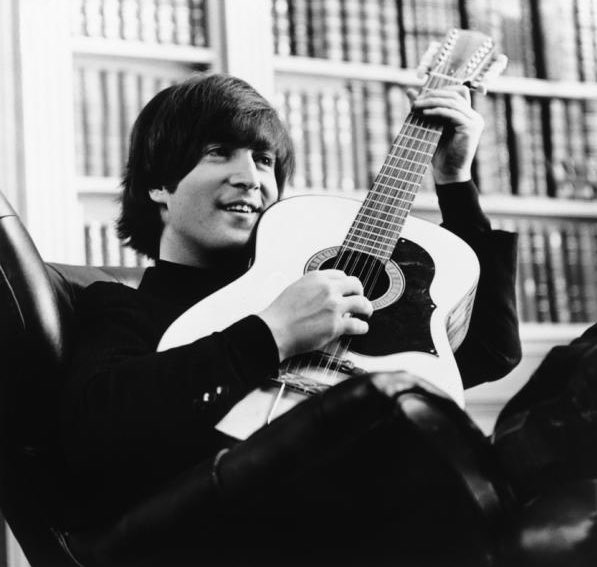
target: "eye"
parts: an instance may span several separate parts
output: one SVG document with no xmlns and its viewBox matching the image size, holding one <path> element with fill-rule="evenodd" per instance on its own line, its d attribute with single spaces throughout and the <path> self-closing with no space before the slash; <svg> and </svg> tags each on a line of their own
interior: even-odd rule
<svg viewBox="0 0 597 567">
<path fill-rule="evenodd" d="M 222 145 L 211 145 L 206 148 L 205 153 L 206 156 L 217 157 L 228 157 L 230 154 L 230 150 Z"/>
<path fill-rule="evenodd" d="M 255 157 L 255 161 L 269 168 L 273 167 L 275 162 L 275 158 L 272 154 L 268 153 L 258 153 Z"/>
</svg>

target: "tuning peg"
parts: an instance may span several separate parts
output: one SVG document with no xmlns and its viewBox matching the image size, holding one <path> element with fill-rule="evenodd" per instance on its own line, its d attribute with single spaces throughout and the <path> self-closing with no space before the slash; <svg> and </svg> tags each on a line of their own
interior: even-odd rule
<svg viewBox="0 0 597 567">
<path fill-rule="evenodd" d="M 423 78 L 430 72 L 433 61 L 440 48 L 441 43 L 436 41 L 432 41 L 422 57 L 416 73 L 418 78 Z"/>
</svg>

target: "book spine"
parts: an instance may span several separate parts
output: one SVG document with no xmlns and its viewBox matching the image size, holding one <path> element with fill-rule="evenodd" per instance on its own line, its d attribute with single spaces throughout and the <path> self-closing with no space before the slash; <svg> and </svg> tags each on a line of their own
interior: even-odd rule
<svg viewBox="0 0 597 567">
<path fill-rule="evenodd" d="M 324 87 L 320 93 L 321 119 L 322 144 L 323 148 L 324 185 L 327 190 L 335 191 L 340 189 L 339 173 L 340 167 L 340 161 L 338 141 L 338 118 L 335 99 L 336 89 L 331 87 Z"/>
<path fill-rule="evenodd" d="M 537 311 L 537 318 L 539 322 L 552 322 L 554 319 L 550 297 L 551 296 L 547 260 L 546 244 L 543 224 L 534 221 L 530 226 L 529 232 L 530 236 L 532 253 L 533 271 L 535 283 L 535 296 Z"/>
<path fill-rule="evenodd" d="M 111 177 L 121 176 L 122 171 L 122 146 L 121 127 L 122 121 L 119 84 L 118 86 L 119 78 L 116 70 L 109 69 L 102 71 L 103 103 L 103 127 L 104 163 L 104 175 Z"/>
<path fill-rule="evenodd" d="M 511 95 L 510 100 L 510 125 L 512 134 L 511 143 L 511 150 L 513 154 L 515 167 L 513 182 L 513 186 L 514 192 L 518 195 L 528 196 L 533 194 L 534 190 L 533 185 L 533 161 L 531 151 L 530 128 L 528 117 L 528 105 L 525 97 L 518 95 Z"/>
<path fill-rule="evenodd" d="M 291 55 L 291 44 L 288 0 L 273 0 L 272 5 L 272 21 L 273 29 L 274 51 L 277 55 L 286 56 Z"/>
<path fill-rule="evenodd" d="M 559 223 L 550 224 L 545 226 L 548 252 L 547 257 L 547 268 L 549 276 L 549 285 L 551 298 L 550 301 L 553 313 L 552 319 L 556 322 L 563 323 L 569 323 L 571 320 L 571 312 L 568 298 L 561 230 Z"/>
<path fill-rule="evenodd" d="M 121 35 L 123 39 L 128 40 L 136 41 L 140 39 L 140 19 L 139 6 L 136 0 L 121 0 L 120 10 L 121 16 Z"/>
<path fill-rule="evenodd" d="M 302 94 L 295 88 L 288 88 L 284 94 L 287 110 L 287 122 L 289 129 L 289 133 L 295 149 L 295 172 L 292 185 L 295 189 L 302 190 L 307 187 L 306 148 L 306 140 L 304 124 L 304 118 L 305 114 Z"/>
<path fill-rule="evenodd" d="M 518 273 L 519 291 L 519 310 L 522 320 L 526 322 L 537 322 L 539 318 L 536 298 L 537 294 L 536 284 L 534 271 L 533 252 L 530 224 L 526 220 L 522 220 L 517 223 L 518 241 Z"/>
<path fill-rule="evenodd" d="M 388 153 L 389 147 L 388 143 L 389 135 L 387 124 L 387 112 L 385 92 L 385 88 L 383 84 L 378 82 L 370 81 L 364 84 L 364 95 L 365 129 L 367 153 L 368 187 L 370 186 L 377 175 Z"/>
<path fill-rule="evenodd" d="M 192 42 L 192 38 L 191 17 L 189 0 L 172 0 L 173 6 L 174 38 L 173 37 L 175 43 L 181 45 L 190 45 Z"/>
<path fill-rule="evenodd" d="M 532 166 L 534 194 L 540 196 L 548 196 L 546 149 L 543 134 L 544 130 L 543 119 L 543 104 L 541 99 L 528 99 L 530 126 L 530 137 L 531 145 L 530 152 L 532 155 Z"/>
<path fill-rule="evenodd" d="M 103 0 L 102 7 L 102 20 L 103 24 L 102 29 L 102 33 L 103 37 L 111 39 L 121 37 L 120 0 Z"/>
<path fill-rule="evenodd" d="M 304 120 L 306 135 L 306 155 L 307 177 L 307 186 L 318 191 L 322 190 L 324 186 L 323 161 L 322 157 L 323 151 L 321 135 L 321 123 L 322 119 L 318 93 L 316 89 L 311 88 L 305 94 L 305 116 Z"/>
<path fill-rule="evenodd" d="M 193 46 L 204 47 L 208 45 L 208 39 L 206 23 L 205 4 L 205 0 L 189 0 L 190 10 L 191 40 Z M 287 25 L 289 25 L 288 18 L 287 14 Z"/>
<path fill-rule="evenodd" d="M 563 223 L 562 235 L 564 255 L 564 263 L 566 270 L 566 282 L 570 308 L 570 318 L 572 322 L 582 322 L 586 320 L 586 310 L 583 301 L 582 269 L 579 240 L 576 228 L 576 224 L 572 222 Z"/>
<path fill-rule="evenodd" d="M 582 278 L 583 300 L 585 307 L 585 321 L 597 321 L 597 230 L 593 222 L 582 222 L 578 224 L 578 231 L 580 255 L 580 261 L 582 268 Z"/>
<path fill-rule="evenodd" d="M 542 55 L 545 78 L 560 80 L 579 80 L 578 61 L 576 50 L 576 33 L 574 21 L 573 2 L 556 0 L 543 0 L 537 4 L 539 19 L 539 28 L 542 39 L 543 49 Z"/>
<path fill-rule="evenodd" d="M 158 41 L 157 25 L 157 6 L 154 0 L 147 0 L 140 3 L 139 6 L 140 38 L 144 41 L 154 43 Z"/>
<path fill-rule="evenodd" d="M 344 43 L 343 47 L 345 60 L 353 62 L 362 62 L 364 59 L 364 39 L 362 3 L 358 0 L 344 0 L 342 18 L 344 37 Z"/>
<path fill-rule="evenodd" d="M 382 53 L 382 62 L 387 65 L 393 67 L 398 68 L 402 65 L 400 50 L 400 34 L 398 14 L 397 8 L 395 0 L 381 0 L 381 21 Z"/>
<path fill-rule="evenodd" d="M 364 47 L 364 59 L 367 63 L 376 64 L 383 64 L 384 58 L 382 43 L 383 37 L 381 7 L 378 0 L 365 2 L 363 6 Z"/>
<path fill-rule="evenodd" d="M 83 5 L 85 26 L 84 35 L 91 37 L 101 37 L 103 34 L 103 13 L 101 0 L 86 0 Z"/>
<path fill-rule="evenodd" d="M 103 137 L 102 133 L 104 121 L 104 91 L 102 87 L 101 72 L 98 68 L 91 67 L 83 69 L 82 74 L 83 95 L 84 99 L 83 107 L 85 114 L 84 120 L 85 124 L 86 168 L 86 174 L 92 176 L 103 176 L 105 171 Z"/>
<path fill-rule="evenodd" d="M 175 42 L 174 8 L 171 0 L 157 0 L 156 11 L 157 35 L 158 43 L 170 44 Z"/>
<path fill-rule="evenodd" d="M 350 96 L 349 90 L 344 86 L 337 92 L 336 103 L 338 130 L 339 160 L 339 165 L 340 175 L 339 186 L 342 191 L 355 191 L 355 180 L 353 168 L 353 147 Z"/>
</svg>

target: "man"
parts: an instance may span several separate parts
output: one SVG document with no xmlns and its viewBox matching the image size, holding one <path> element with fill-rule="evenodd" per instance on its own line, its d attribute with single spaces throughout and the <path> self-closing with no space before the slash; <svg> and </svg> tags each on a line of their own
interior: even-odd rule
<svg viewBox="0 0 597 567">
<path fill-rule="evenodd" d="M 366 334 L 372 309 L 359 280 L 337 270 L 313 271 L 291 285 L 263 311 L 243 318 L 226 329 L 192 343 L 158 353 L 155 348 L 168 325 L 193 304 L 237 278 L 248 268 L 252 252 L 252 233 L 259 216 L 280 197 L 292 169 L 293 153 L 288 135 L 271 106 L 244 81 L 223 75 L 192 78 L 157 94 L 142 111 L 134 127 L 123 191 L 119 233 L 133 248 L 157 260 L 156 268 L 148 268 L 138 290 L 102 282 L 89 287 L 82 298 L 79 339 L 63 400 L 63 442 L 65 454 L 87 504 L 82 517 L 72 524 L 89 525 L 114 517 L 154 493 L 158 487 L 204 463 L 216 486 L 231 485 L 218 477 L 218 463 L 225 462 L 231 442 L 213 428 L 235 402 L 275 373 L 282 359 L 318 348 L 341 336 Z M 476 189 L 471 181 L 471 165 L 482 128 L 482 118 L 472 109 L 467 88 L 458 87 L 431 91 L 413 100 L 414 108 L 431 119 L 444 121 L 446 128 L 433 162 L 444 226 L 468 241 L 480 258 L 482 272 L 469 335 L 455 356 L 466 386 L 502 377 L 519 361 L 520 352 L 514 296 L 515 239 L 511 234 L 492 230 L 479 205 Z M 233 506 L 227 512 L 235 517 L 241 510 Z"/>
</svg>

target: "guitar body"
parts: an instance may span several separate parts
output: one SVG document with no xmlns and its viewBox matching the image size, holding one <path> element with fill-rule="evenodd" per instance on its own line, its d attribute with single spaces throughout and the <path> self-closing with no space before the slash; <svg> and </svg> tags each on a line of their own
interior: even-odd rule
<svg viewBox="0 0 597 567">
<path fill-rule="evenodd" d="M 434 224 L 408 216 L 391 259 L 372 298 L 375 310 L 370 322 L 370 331 L 366 336 L 352 339 L 345 357 L 351 365 L 366 371 L 406 370 L 427 380 L 448 394 L 460 405 L 464 403 L 463 388 L 453 353 L 466 334 L 479 274 L 477 257 L 467 244 L 450 232 Z M 262 311 L 288 286 L 310 269 L 326 268 L 343 240 L 361 204 L 357 199 L 322 195 L 304 195 L 281 200 L 265 212 L 258 226 L 254 264 L 244 275 L 192 307 L 171 324 L 162 338 L 158 350 L 164 350 L 185 344 L 225 328 L 245 316 Z M 253 419 L 263 425 L 278 389 L 273 386 L 253 395 Z M 324 373 L 306 368 L 305 375 L 328 386 L 347 378 L 348 372 Z M 303 398 L 295 392 L 286 394 L 276 413 L 284 412 Z"/>
</svg>

